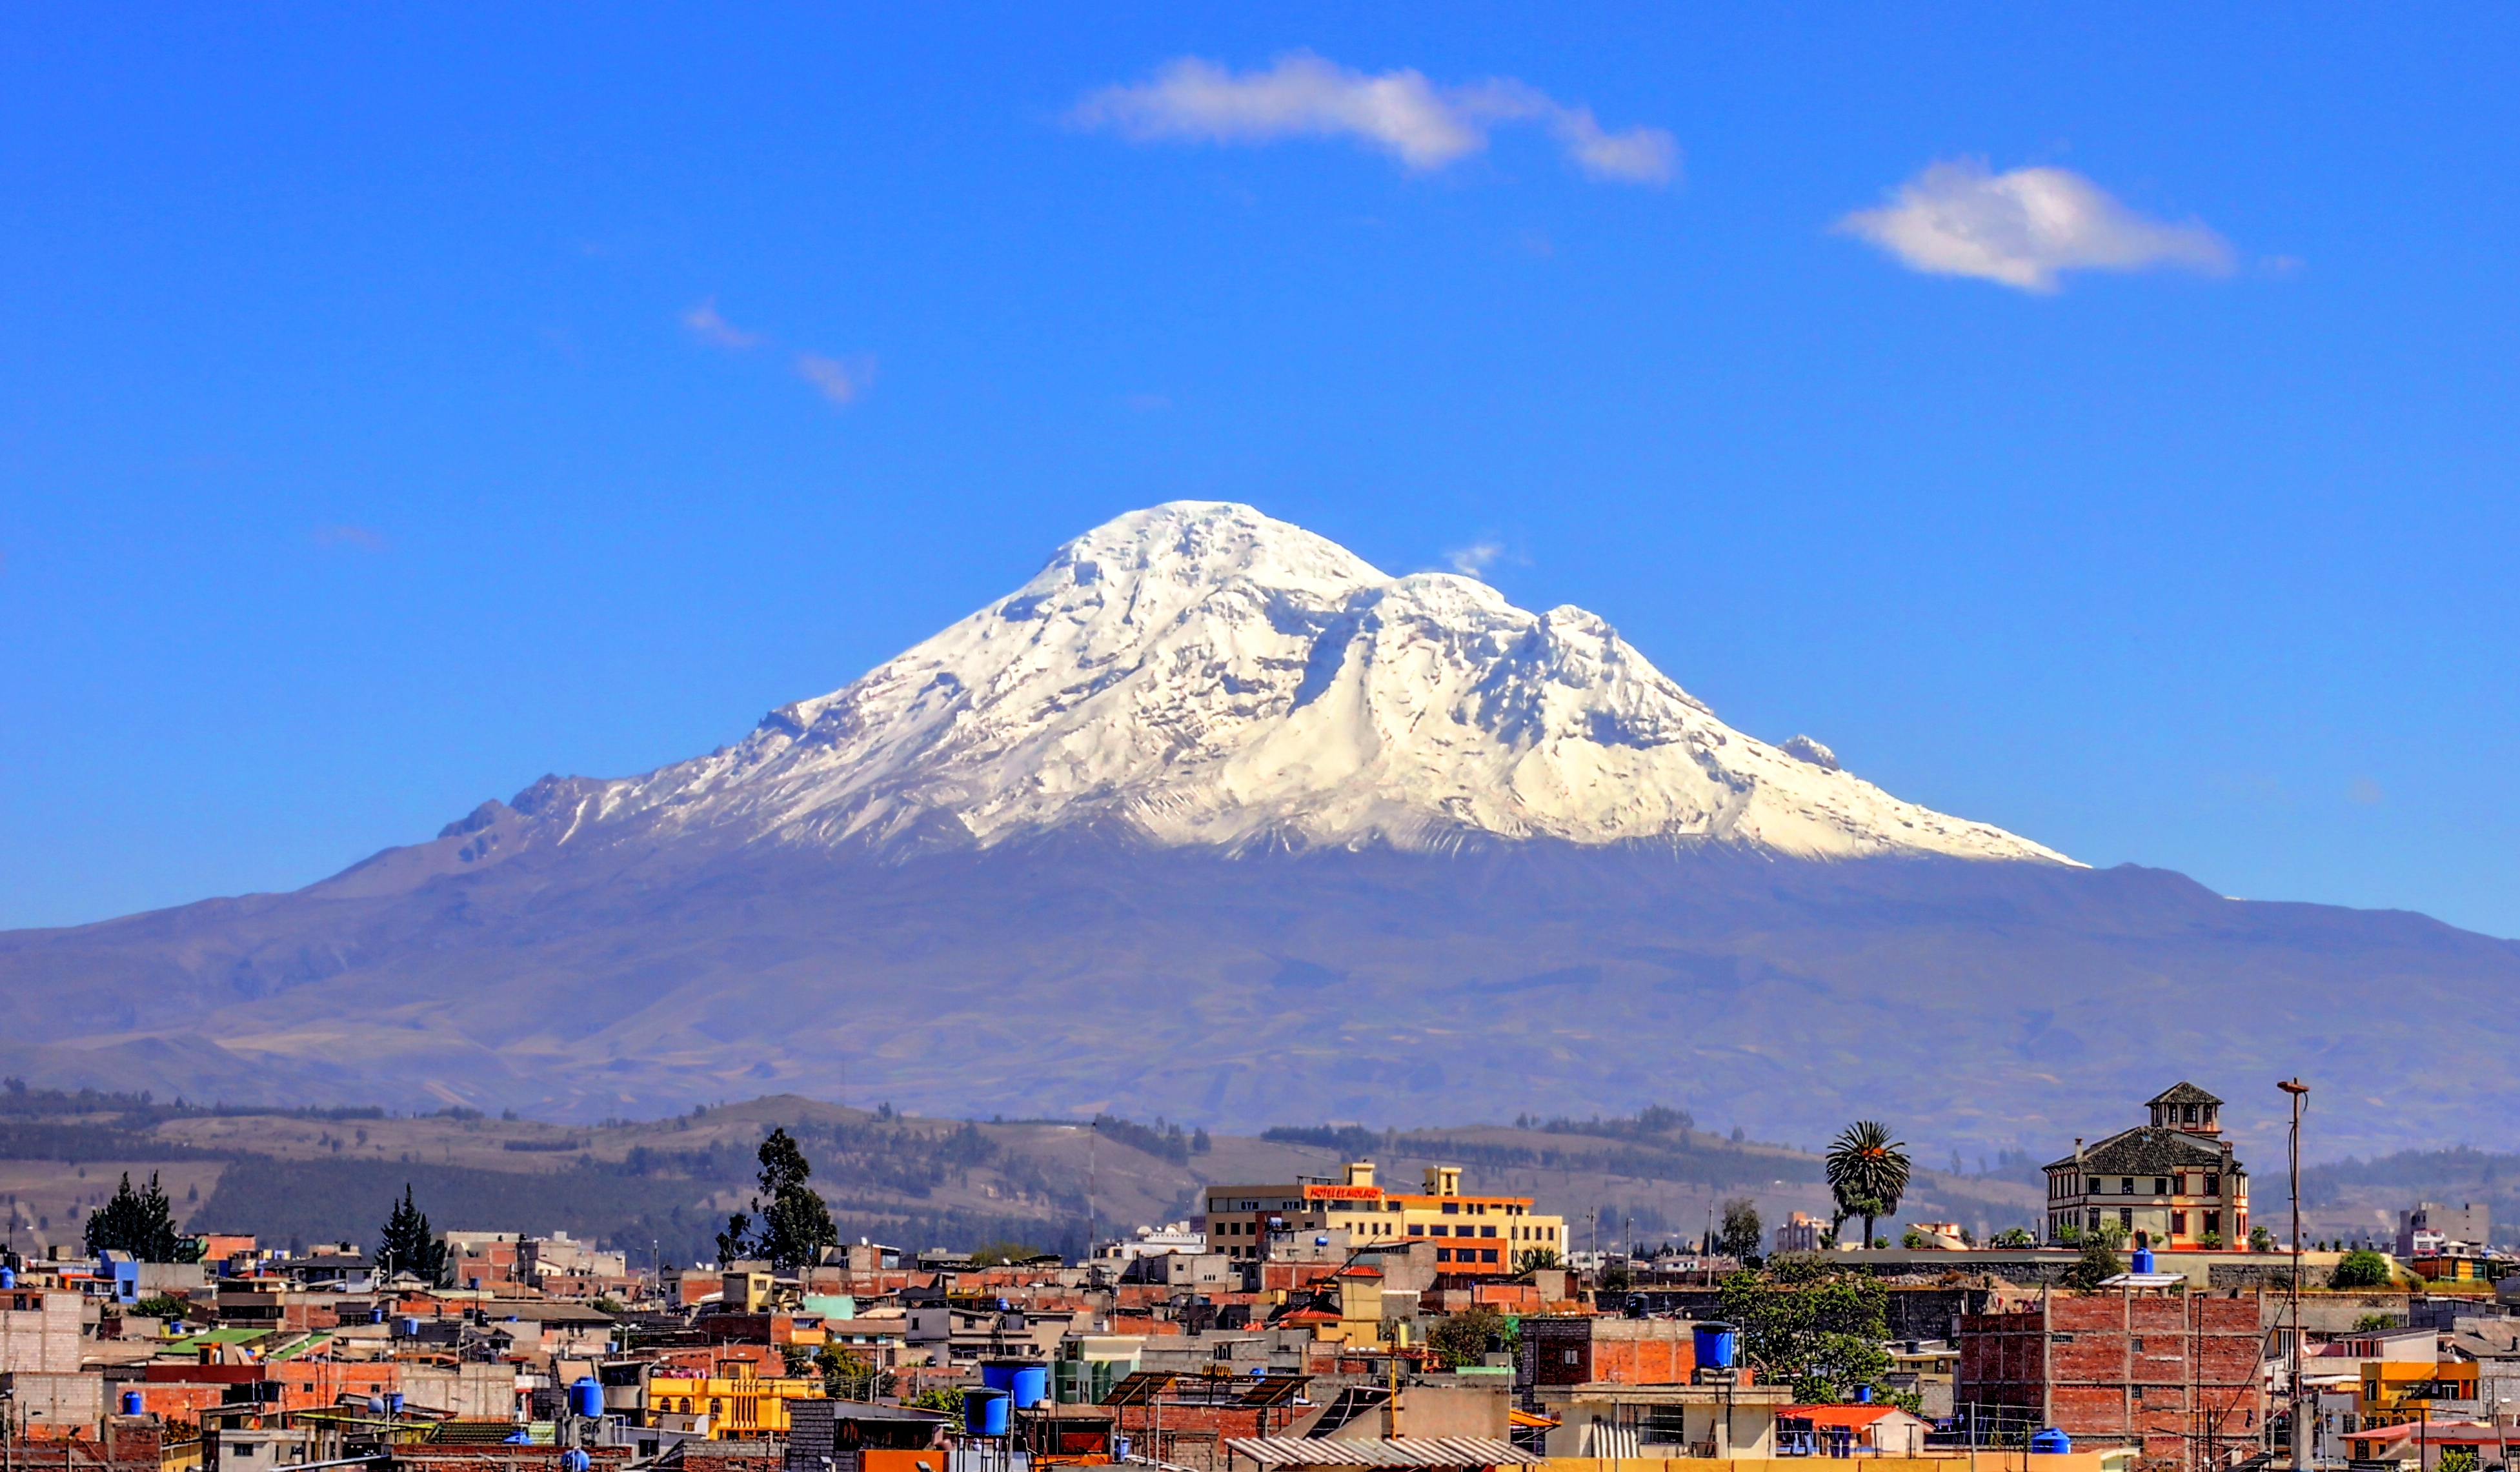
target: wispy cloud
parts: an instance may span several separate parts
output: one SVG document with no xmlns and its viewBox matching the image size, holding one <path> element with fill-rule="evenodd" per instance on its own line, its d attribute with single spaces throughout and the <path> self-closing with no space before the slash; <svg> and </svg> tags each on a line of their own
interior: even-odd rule
<svg viewBox="0 0 2520 1472">
<path fill-rule="evenodd" d="M 1486 569 L 1504 556 L 1505 549 L 1499 542 L 1483 541 L 1469 546 L 1449 551 L 1445 556 L 1449 563 L 1457 573 L 1473 577 L 1483 577 Z"/>
<path fill-rule="evenodd" d="M 1980 278 L 2037 293 L 2055 290 L 2059 273 L 2074 270 L 2133 271 L 2167 266 L 2224 275 L 2232 268 L 2232 248 L 2202 223 L 2169 224 L 2140 216 L 2078 173 L 2055 167 L 2027 167 L 1993 175 L 1981 159 L 1938 162 L 1893 192 L 1891 203 L 1843 216 L 1836 228 L 1871 242 L 1918 272 Z"/>
<path fill-rule="evenodd" d="M 1389 154 L 1413 170 L 1437 170 L 1487 148 L 1492 126 L 1527 122 L 1549 131 L 1578 169 L 1594 179 L 1660 186 L 1672 182 L 1679 173 L 1680 152 L 1671 133 L 1645 125 L 1607 131 L 1587 107 L 1565 105 L 1521 81 L 1506 78 L 1441 87 L 1414 68 L 1365 74 L 1300 50 L 1279 57 L 1268 69 L 1238 72 L 1200 58 L 1182 58 L 1164 65 L 1145 83 L 1105 87 L 1083 98 L 1069 116 L 1075 126 L 1111 130 L 1137 142 L 1183 141 L 1253 145 L 1299 137 L 1346 137 Z"/>
<path fill-rule="evenodd" d="M 379 532 L 370 528 L 349 524 L 334 524 L 318 527 L 313 531 L 312 537 L 317 546 L 328 548 L 346 548 L 366 552 L 380 552 L 387 547 L 386 539 Z"/>
<path fill-rule="evenodd" d="M 764 335 L 740 329 L 721 315 L 712 296 L 682 314 L 681 322 L 695 336 L 711 345 L 731 350 L 744 350 L 758 345 L 766 339 Z"/>
<path fill-rule="evenodd" d="M 811 352 L 798 352 L 793 359 L 795 371 L 835 406 L 845 406 L 853 402 L 874 380 L 876 364 L 872 357 L 862 356 L 844 360 Z"/>
</svg>

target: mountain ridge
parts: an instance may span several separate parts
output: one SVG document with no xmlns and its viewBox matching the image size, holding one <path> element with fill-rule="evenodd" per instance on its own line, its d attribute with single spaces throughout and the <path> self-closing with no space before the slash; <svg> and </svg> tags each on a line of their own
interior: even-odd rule
<svg viewBox="0 0 2520 1472">
<path fill-rule="evenodd" d="M 2223 1092 L 2295 1073 L 2359 1095 L 2329 1136 L 2339 1149 L 2390 1150 L 2520 1100 L 2501 1073 L 2520 1032 L 2476 1002 L 2520 991 L 2520 947 L 2412 914 L 2226 899 L 2165 870 L 2091 870 L 2019 836 L 1906 804 L 1849 775 L 1809 736 L 1774 746 L 1732 730 L 1590 614 L 1516 610 L 1484 584 L 1444 574 L 1388 578 L 1331 544 L 1239 507 L 1194 502 L 1134 513 L 1066 545 L 1031 582 L 840 690 L 776 709 L 742 742 L 631 779 L 550 778 L 294 893 L 222 900 L 67 930 L 0 933 L 0 999 L 22 1023 L 0 1047 L 0 1069 L 42 1083 L 155 1089 L 202 1097 L 509 1106 L 582 1120 L 786 1089 L 939 1113 L 1131 1113 L 1244 1127 L 1327 1113 L 1409 1125 L 1519 1109 L 1576 1115 L 1668 1101 L 1773 1137 L 1823 1138 L 1848 1118 L 1897 1112 L 1925 1139 L 1989 1151 L 2089 1133 L 2093 1099 L 2144 1097 L 2180 1075 Z"/>
</svg>

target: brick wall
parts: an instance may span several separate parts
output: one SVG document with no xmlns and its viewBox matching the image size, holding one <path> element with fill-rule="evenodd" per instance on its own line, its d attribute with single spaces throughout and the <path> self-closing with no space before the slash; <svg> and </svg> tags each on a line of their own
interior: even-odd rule
<svg viewBox="0 0 2520 1472">
<path fill-rule="evenodd" d="M 2056 1295 L 2016 1312 L 1962 1316 L 1955 1403 L 2012 1406 L 2068 1433 L 2080 1444 L 2139 1445 L 2144 1455 L 2185 1466 L 2202 1465 L 2206 1443 L 2218 1437 L 2221 1448 L 2254 1447 L 2262 1433 L 2266 1407 L 2259 1381 L 2262 1334 L 2256 1298 L 2101 1291 L 2091 1295 Z"/>
<path fill-rule="evenodd" d="M 84 1435 L 38 1441 L 20 1441 L 11 1449 L 10 1465 L 22 1472 L 160 1472 L 165 1445 L 161 1428 L 145 1417 L 114 1417 Z"/>
<path fill-rule="evenodd" d="M 1691 1379 L 1695 1366 L 1692 1324 L 1679 1320 L 1568 1316 L 1523 1318 L 1522 1332 L 1534 1383 L 1542 1385 L 1617 1384 L 1686 1384 Z"/>
</svg>

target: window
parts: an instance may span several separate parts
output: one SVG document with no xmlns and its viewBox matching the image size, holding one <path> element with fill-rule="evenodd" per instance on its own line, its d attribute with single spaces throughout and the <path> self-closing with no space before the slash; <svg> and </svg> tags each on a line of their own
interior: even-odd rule
<svg viewBox="0 0 2520 1472">
<path fill-rule="evenodd" d="M 2100 1194 L 2105 1189 L 2101 1178 L 2093 1177 L 2089 1180 L 2087 1194 Z"/>
<path fill-rule="evenodd" d="M 1444 1215 L 1458 1215 L 1461 1204 L 1455 1201 L 1447 1200 L 1442 1205 L 1441 1210 Z"/>
<path fill-rule="evenodd" d="M 1574 1349 L 1569 1349 L 1562 1352 L 1562 1363 L 1570 1365 L 1575 1365 L 1581 1362 L 1580 1353 Z"/>
<path fill-rule="evenodd" d="M 1445 1224 L 1434 1224 L 1430 1229 L 1431 1234 L 1435 1236 L 1447 1236 L 1451 1230 Z"/>
<path fill-rule="evenodd" d="M 1479 1235 L 1491 1238 L 1498 1236 L 1498 1230 L 1496 1227 L 1490 1225 L 1480 1227 Z"/>
<path fill-rule="evenodd" d="M 2153 1181 L 2153 1194 L 2158 1196 L 2171 1194 L 2171 1186 L 2169 1179 L 2156 1177 Z"/>
<path fill-rule="evenodd" d="M 2129 1208 L 2119 1208 L 2119 1223 L 2122 1228 L 2132 1231 L 2133 1227 L 2133 1210 Z"/>
<path fill-rule="evenodd" d="M 2221 1211 L 2208 1211 L 2203 1214 L 2204 1230 L 2207 1235 L 2221 1236 Z"/>
<path fill-rule="evenodd" d="M 2131 1195 L 2136 1193 L 2136 1182 L 2134 1178 L 2121 1178 L 2121 1194 Z"/>
<path fill-rule="evenodd" d="M 1439 1263 L 1452 1262 L 1454 1255 L 1453 1250 L 1448 1247 L 1438 1247 L 1435 1256 Z"/>
<path fill-rule="evenodd" d="M 1408 1229 L 1410 1235 L 1415 1236 L 1424 1235 L 1425 1229 L 1421 1224 L 1410 1224 Z"/>
<path fill-rule="evenodd" d="M 1499 1262 L 1499 1249 L 1489 1248 L 1480 1250 L 1480 1259 L 1482 1263 L 1494 1264 Z"/>
<path fill-rule="evenodd" d="M 2207 1196 L 2218 1196 L 2221 1192 L 2221 1176 L 2217 1173 L 2210 1173 L 2204 1176 L 2202 1193 Z"/>
<path fill-rule="evenodd" d="M 2186 1235 L 2187 1213 L 2175 1211 L 2170 1214 L 2170 1231 L 2173 1237 Z"/>
</svg>

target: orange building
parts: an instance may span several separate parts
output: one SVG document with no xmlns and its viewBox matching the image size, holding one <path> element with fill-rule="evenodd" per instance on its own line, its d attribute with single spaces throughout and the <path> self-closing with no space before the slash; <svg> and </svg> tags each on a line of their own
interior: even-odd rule
<svg viewBox="0 0 2520 1472">
<path fill-rule="evenodd" d="M 1305 1178 L 1284 1185 L 1216 1185 L 1206 1191 L 1208 1249 L 1250 1262 L 1267 1258 L 1271 1233 L 1300 1234 L 1345 1228 L 1352 1246 L 1418 1239 L 1432 1239 L 1439 1272 L 1511 1275 L 1526 1253 L 1542 1251 L 1562 1257 L 1568 1247 L 1562 1218 L 1533 1212 L 1534 1197 L 1463 1194 L 1459 1166 L 1428 1167 L 1419 1193 L 1387 1190 L 1375 1182 L 1372 1162 L 1349 1163 L 1341 1180 Z"/>
</svg>

